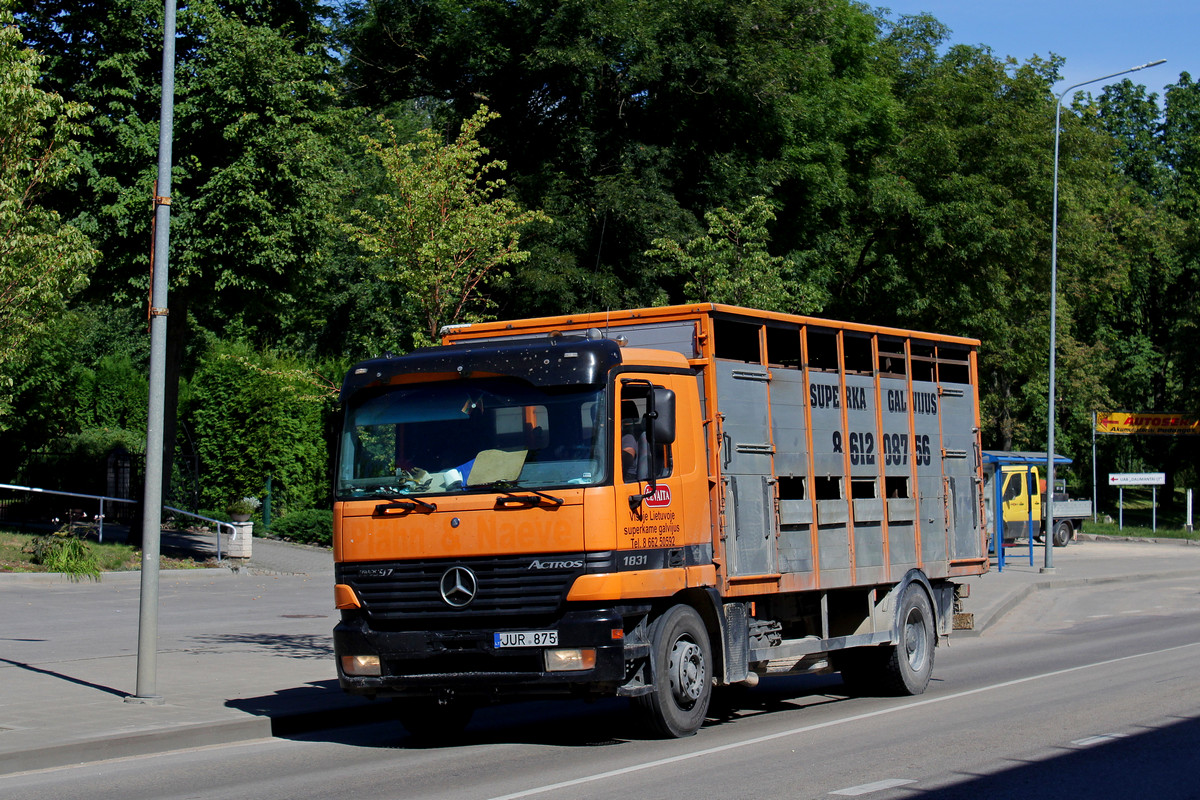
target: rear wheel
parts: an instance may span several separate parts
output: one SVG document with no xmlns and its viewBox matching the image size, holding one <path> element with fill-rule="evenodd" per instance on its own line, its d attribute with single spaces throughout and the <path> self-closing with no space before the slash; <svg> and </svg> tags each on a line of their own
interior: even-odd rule
<svg viewBox="0 0 1200 800">
<path fill-rule="evenodd" d="M 680 738 L 694 734 L 701 726 L 707 714 L 712 692 L 711 647 L 707 631 L 698 613 L 689 606 L 677 605 L 669 609 L 652 624 L 651 635 L 653 692 L 634 699 L 636 709 L 657 735 L 670 738 Z"/>
<path fill-rule="evenodd" d="M 932 673 L 936 640 L 932 607 L 928 597 L 922 587 L 912 583 L 904 592 L 901 601 L 897 642 L 884 648 L 882 679 L 883 687 L 888 693 L 900 695 L 918 695 L 924 692 Z"/>
<path fill-rule="evenodd" d="M 1055 547 L 1065 547 L 1070 541 L 1073 531 L 1071 524 L 1063 519 L 1055 523 L 1054 535 L 1053 542 Z"/>
</svg>

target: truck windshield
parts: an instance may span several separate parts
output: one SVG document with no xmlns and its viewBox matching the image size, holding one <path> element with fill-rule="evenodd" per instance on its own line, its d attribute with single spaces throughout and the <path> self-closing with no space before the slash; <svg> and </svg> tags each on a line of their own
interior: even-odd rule
<svg viewBox="0 0 1200 800">
<path fill-rule="evenodd" d="M 594 484 L 605 480 L 604 389 L 595 386 L 537 387 L 521 381 L 497 378 L 388 387 L 360 393 L 348 400 L 338 463 L 337 496 L 345 501 L 405 495 L 458 494 L 509 488 L 541 489 Z"/>
</svg>

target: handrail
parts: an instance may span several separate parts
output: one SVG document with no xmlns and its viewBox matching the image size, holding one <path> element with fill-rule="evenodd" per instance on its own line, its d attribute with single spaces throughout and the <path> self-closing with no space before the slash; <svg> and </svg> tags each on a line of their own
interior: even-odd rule
<svg viewBox="0 0 1200 800">
<path fill-rule="evenodd" d="M 207 517 L 180 509 L 164 505 L 163 509 L 171 512 L 185 515 L 197 519 L 213 523 L 217 525 L 216 540 L 217 562 L 221 561 L 220 534 L 221 530 L 221 526 L 227 526 L 230 530 L 231 541 L 237 538 L 238 532 L 238 528 L 232 523 Z"/>
<path fill-rule="evenodd" d="M 100 500 L 100 512 L 98 526 L 98 533 L 99 541 L 103 543 L 104 500 L 133 504 L 138 502 L 130 499 L 70 492 L 9 484 L 0 484 L 0 489 L 6 489 L 66 496 Z M 211 518 L 169 506 L 163 506 L 164 510 L 212 523 L 217 526 L 216 540 L 217 560 L 221 561 L 220 535 L 222 526 L 229 528 L 231 540 L 236 539 L 239 532 L 237 526 L 225 521 Z"/>
<path fill-rule="evenodd" d="M 86 494 L 15 485 L 5 484 L 0 484 L 0 489 L 8 489 L 65 496 L 100 500 L 100 510 L 98 524 L 98 533 L 99 541 L 103 543 L 104 505 L 105 500 L 134 504 L 138 501 L 125 498 Z"/>
</svg>

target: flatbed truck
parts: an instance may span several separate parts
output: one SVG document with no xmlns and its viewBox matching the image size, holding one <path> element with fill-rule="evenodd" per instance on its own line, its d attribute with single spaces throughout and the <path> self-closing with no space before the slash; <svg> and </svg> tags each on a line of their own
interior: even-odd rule
<svg viewBox="0 0 1200 800">
<path fill-rule="evenodd" d="M 994 508 L 1001 508 L 1001 525 L 989 522 L 989 530 L 1002 530 L 1003 542 L 1012 543 L 1019 539 L 1042 542 L 1046 534 L 1046 487 L 1041 471 L 1048 464 L 1047 453 L 1034 451 L 984 451 L 984 494 L 986 515 L 989 521 L 994 518 Z M 1054 522 L 1053 543 L 1054 547 L 1065 547 L 1078 533 L 1085 518 L 1092 515 L 1091 500 L 1070 500 L 1063 482 L 1056 480 L 1053 507 Z M 1070 458 L 1055 453 L 1055 470 L 1073 463 Z"/>
</svg>

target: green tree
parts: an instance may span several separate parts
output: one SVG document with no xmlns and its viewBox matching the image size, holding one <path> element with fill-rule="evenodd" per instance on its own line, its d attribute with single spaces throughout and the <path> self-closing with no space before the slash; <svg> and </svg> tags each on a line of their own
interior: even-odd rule
<svg viewBox="0 0 1200 800">
<path fill-rule="evenodd" d="M 1146 87 L 1127 79 L 1106 87 L 1097 99 L 1098 119 L 1105 130 L 1112 136 L 1115 165 L 1129 180 L 1153 196 L 1161 196 L 1167 176 L 1163 159 L 1161 129 L 1161 113 L 1157 103 L 1157 94 L 1146 94 Z"/>
<path fill-rule="evenodd" d="M 786 259 L 771 255 L 768 250 L 768 227 L 775 219 L 775 214 L 764 197 L 756 195 L 740 213 L 722 207 L 705 213 L 709 233 L 681 244 L 673 239 L 656 239 L 648 254 L 667 263 L 671 271 L 684 278 L 683 293 L 684 301 L 723 303 L 791 313 L 812 313 L 819 307 L 798 297 L 798 290 L 785 277 L 788 265 Z"/>
<path fill-rule="evenodd" d="M 77 305 L 48 320 L 42 328 L 27 339 L 21 365 L 12 367 L 12 411 L 8 429 L 0 433 L 0 451 L 11 454 L 1 470 L 10 478 L 21 467 L 22 455 L 52 446 L 52 442 L 86 434 L 100 439 L 109 434 L 131 451 L 141 452 L 145 442 L 148 401 L 146 317 L 125 307 Z"/>
<path fill-rule="evenodd" d="M 417 327 L 411 334 L 416 345 L 435 342 L 441 325 L 484 319 L 490 304 L 485 291 L 493 282 L 506 276 L 505 269 L 528 258 L 528 252 L 519 248 L 521 229 L 534 222 L 550 222 L 544 213 L 521 210 L 516 203 L 501 193 L 506 182 L 490 175 L 506 168 L 504 161 L 481 162 L 489 152 L 478 141 L 479 130 L 497 115 L 483 107 L 464 123 L 455 141 L 443 145 L 432 129 L 423 130 L 413 144 L 399 141 L 389 120 L 381 120 L 386 139 L 366 138 L 367 150 L 380 160 L 388 177 L 388 192 L 374 197 L 379 209 L 354 209 L 346 230 L 363 249 L 377 279 L 397 285 L 400 295 L 395 307 L 412 316 Z"/>
<path fill-rule="evenodd" d="M 88 109 L 39 87 L 42 56 L 24 46 L 11 9 L 0 5 L 0 430 L 7 426 L 5 411 L 11 402 L 12 370 L 24 358 L 23 345 L 53 315 L 63 308 L 65 300 L 87 284 L 87 270 L 95 263 L 97 254 L 81 231 L 64 223 L 59 214 L 42 203 L 46 189 L 65 183 L 76 169 L 80 138 L 86 131 L 82 120 Z"/>
<path fill-rule="evenodd" d="M 1200 373 L 1194 365 L 1200 353 L 1196 343 L 1197 325 L 1194 311 L 1198 297 L 1197 225 L 1193 219 L 1198 200 L 1196 174 L 1200 150 L 1195 131 L 1200 130 L 1200 91 L 1183 72 L 1178 83 L 1168 87 L 1165 113 L 1160 112 L 1154 94 L 1147 94 L 1146 87 L 1126 81 L 1105 88 L 1098 101 L 1097 125 L 1112 137 L 1115 166 L 1129 183 L 1121 213 L 1110 218 L 1130 261 L 1125 281 L 1113 287 L 1113 313 L 1100 315 L 1102 330 L 1116 359 L 1116 374 L 1122 377 L 1110 389 L 1116 407 L 1140 410 L 1193 413 L 1200 409 L 1195 390 Z M 1134 466 L 1166 470 L 1172 482 L 1185 464 L 1200 466 L 1200 448 L 1186 439 L 1140 437 L 1123 448 L 1126 457 L 1141 461 Z"/>
<path fill-rule="evenodd" d="M 326 502 L 328 453 L 324 435 L 324 420 L 330 392 L 315 381 L 309 364 L 268 352 L 258 352 L 243 344 L 216 343 L 203 357 L 191 385 L 191 399 L 185 412 L 196 440 L 203 483 L 201 502 L 206 508 L 223 508 L 232 499 L 260 494 L 268 476 L 285 489 L 293 509 L 310 508 Z"/>
<path fill-rule="evenodd" d="M 188 351 L 198 332 L 219 331 L 226 337 L 240 336 L 261 346 L 284 344 L 301 353 L 341 344 L 328 322 L 340 316 L 332 302 L 353 279 L 333 256 L 341 235 L 332 221 L 344 195 L 342 180 L 358 117 L 341 106 L 335 61 L 321 19 L 328 11 L 311 0 L 200 0 L 180 6 L 178 20 L 173 170 L 171 288 L 165 437 L 169 462 L 174 448 L 178 378 L 196 366 Z M 89 103 L 97 110 L 79 187 L 53 197 L 63 216 L 91 234 L 105 257 L 89 292 L 92 298 L 144 308 L 149 274 L 151 199 L 157 155 L 163 5 L 155 0 L 114 0 L 110 3 L 67 0 L 59 5 L 28 0 L 20 3 L 31 41 L 44 42 L 54 54 L 46 79 L 66 95 Z"/>
<path fill-rule="evenodd" d="M 516 267 L 499 302 L 505 314 L 640 305 L 682 298 L 682 280 L 664 272 L 645 254 L 658 237 L 684 241 L 704 234 L 703 214 L 716 207 L 741 208 L 756 194 L 772 198 L 779 218 L 773 246 L 809 281 L 824 272 L 792 253 L 810 251 L 841 226 L 871 153 L 893 135 L 889 87 L 876 68 L 876 20 L 860 6 L 843 0 L 695 0 L 681 4 L 644 0 L 526 0 L 517 3 L 440 0 L 420 4 L 383 0 L 350 4 L 350 25 L 343 33 L 351 54 L 351 76 L 363 103 L 419 98 L 442 114 L 461 119 L 483 102 L 503 116 L 483 134 L 488 145 L 507 160 L 511 185 L 526 207 L 544 209 L 557 223 L 530 238 L 531 259 Z"/>
</svg>

